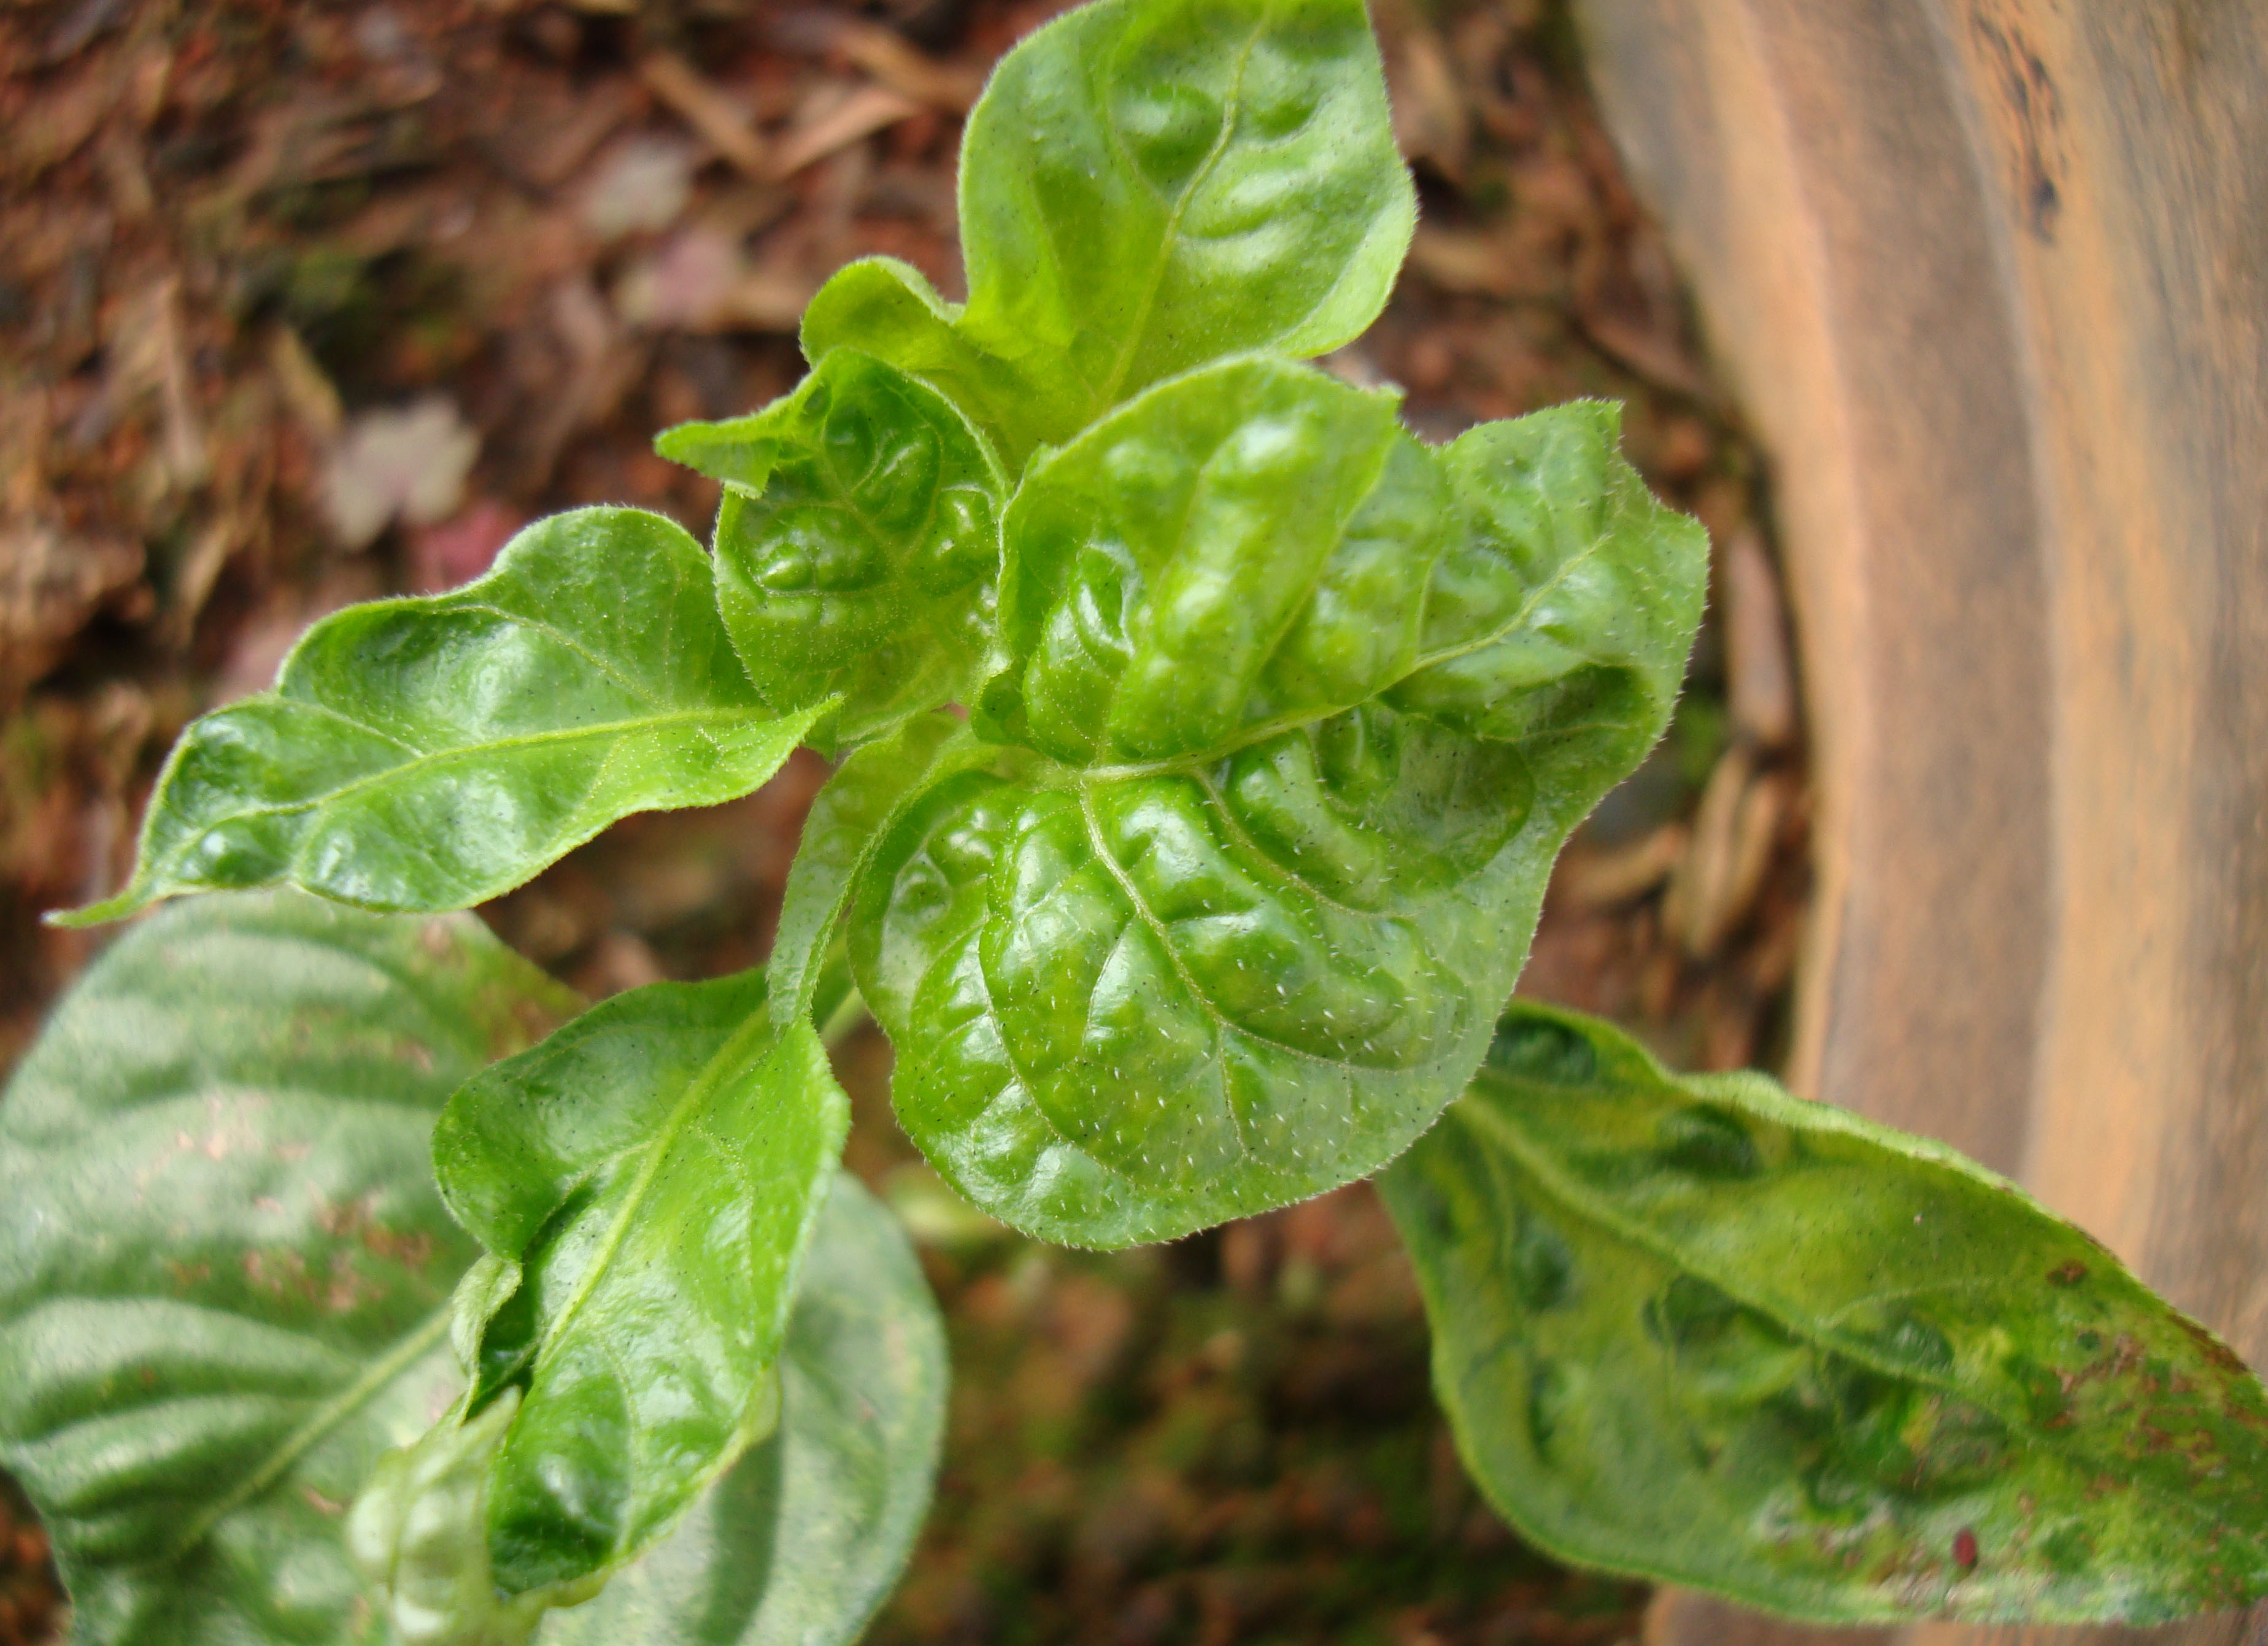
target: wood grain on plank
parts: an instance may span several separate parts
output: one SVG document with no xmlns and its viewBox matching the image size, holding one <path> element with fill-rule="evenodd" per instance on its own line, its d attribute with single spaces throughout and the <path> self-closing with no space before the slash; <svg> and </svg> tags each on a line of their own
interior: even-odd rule
<svg viewBox="0 0 2268 1646">
<path fill-rule="evenodd" d="M 2028 0 L 1577 0 L 1605 112 L 1694 280 L 1713 347 L 1772 458 L 1817 744 L 1822 892 L 1799 1004 L 1798 1085 L 2009 1167 L 2262 1366 L 2268 1357 L 2268 9 L 2240 0 L 2084 5 Z M 2258 1613 L 2155 1631 L 1916 1628 L 1905 1644 L 2268 1641 Z M 1767 1624 L 1691 1596 L 1662 1600 L 1651 1633 L 1663 1645 L 1866 1639 Z"/>
</svg>

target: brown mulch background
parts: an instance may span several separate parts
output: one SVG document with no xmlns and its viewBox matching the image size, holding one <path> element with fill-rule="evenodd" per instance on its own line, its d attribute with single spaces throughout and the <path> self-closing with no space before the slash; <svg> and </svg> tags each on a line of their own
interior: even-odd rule
<svg viewBox="0 0 2268 1646">
<path fill-rule="evenodd" d="M 860 254 L 897 254 L 957 291 L 953 172 L 961 117 L 991 58 L 1057 8 L 989 0 L 894 0 L 799 7 L 712 0 L 412 0 L 357 5 L 259 0 L 0 0 L 0 1060 L 12 1060 L 100 937 L 44 930 L 37 915 L 114 888 L 157 762 L 189 716 L 263 685 L 306 623 L 347 601 L 463 582 L 531 517 L 586 501 L 640 503 L 705 533 L 716 489 L 651 454 L 656 428 L 758 407 L 797 380 L 794 317 L 828 271 Z M 1168 1246 L 1106 1256 L 1048 1250 L 974 1222 L 914 1159 L 886 1108 L 887 1048 L 870 1032 L 844 1049 L 861 1115 L 851 1161 L 909 1214 L 952 1322 L 958 1381 L 938 1512 L 877 1642 L 1333 1642 L 1339 1646 L 1609 1642 L 1633 1637 L 1642 1591 L 1563 1572 L 1516 1542 L 1465 1482 L 1426 1389 L 1424 1329 L 1405 1261 L 1363 1187 Z M 1581 394 L 1624 400 L 1629 452 L 1660 491 L 1706 522 L 1719 552 L 1712 616 L 1673 734 L 1583 833 L 1561 867 L 1523 988 L 1621 1018 L 1689 1068 L 1774 1060 L 1804 909 L 1806 793 L 1796 695 L 1756 461 L 1697 359 L 1677 278 L 1622 181 L 1557 4 L 1397 0 L 1376 7 L 1425 222 L 1392 309 L 1334 369 L 1406 386 L 1410 421 L 1430 437 Z M 714 811 L 636 818 L 485 912 L 507 939 L 592 995 L 759 960 L 819 761 L 806 754 L 758 796 Z M 0 1646 L 48 1639 L 59 1610 L 36 1523 L 0 1489 Z"/>
</svg>

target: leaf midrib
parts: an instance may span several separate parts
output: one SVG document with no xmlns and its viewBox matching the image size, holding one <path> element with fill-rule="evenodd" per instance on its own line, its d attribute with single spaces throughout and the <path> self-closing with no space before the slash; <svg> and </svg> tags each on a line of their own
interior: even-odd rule
<svg viewBox="0 0 2268 1646">
<path fill-rule="evenodd" d="M 1270 8 L 1263 8 L 1262 18 L 1238 53 L 1223 111 L 1220 129 L 1212 146 L 1177 198 L 1169 206 L 1143 294 L 1112 371 L 1095 396 L 1096 408 L 1115 406 L 1143 340 L 1178 241 L 1182 217 L 1233 142 L 1241 114 L 1242 84 L 1253 53 L 1268 27 Z M 1106 117 L 1104 123 L 1114 146 L 1122 146 L 1117 127 Z M 1139 178 L 1141 172 L 1123 151 L 1121 157 Z"/>
<path fill-rule="evenodd" d="M 1372 1068 L 1298 1047 L 1266 1035 L 1230 1019 L 1197 981 L 1173 941 L 1167 926 L 1148 905 L 1125 870 L 1109 850 L 1087 787 L 1080 784 L 1076 790 L 1090 850 L 1112 879 L 1133 911 L 1160 944 L 1178 980 L 1218 1028 L 1303 1060 L 1333 1069 L 1352 1070 Z M 1244 1135 L 1243 1121 L 1226 1097 L 1241 1146 L 1247 1157 L 1253 1153 Z"/>
<path fill-rule="evenodd" d="M 198 837 L 220 822 L 255 817 L 285 816 L 318 810 L 368 788 L 374 787 L 450 759 L 489 755 L 514 749 L 615 737 L 640 731 L 710 721 L 725 723 L 739 719 L 773 721 L 780 719 L 753 705 L 744 708 L 700 709 L 524 734 L 415 753 L 413 757 L 351 780 L 305 800 L 229 812 L 203 825 Z M 326 705 L 305 703 L 297 705 L 332 713 Z"/>
<path fill-rule="evenodd" d="M 531 1370 L 531 1378 L 540 1378 L 556 1357 L 561 1344 L 608 1272 L 666 1158 L 678 1139 L 750 1046 L 773 1032 L 770 1010 L 759 1009 L 732 1032 L 692 1079 L 656 1133 L 587 1268 L 543 1334 Z"/>
<path fill-rule="evenodd" d="M 318 1408 L 276 1448 L 267 1459 L 203 1512 L 193 1518 L 163 1559 L 177 1561 L 198 1546 L 224 1520 L 269 1490 L 308 1452 L 446 1335 L 451 1306 L 446 1302 L 353 1383 Z"/>
<path fill-rule="evenodd" d="M 1528 625 L 1539 606 L 1575 570 L 1598 554 L 1612 534 L 1602 532 L 1587 547 L 1569 557 L 1528 594 L 1516 612 L 1496 628 L 1453 645 L 1416 654 L 1405 670 L 1359 702 L 1333 709 L 1303 709 L 1272 717 L 1244 731 L 1234 738 L 1197 752 L 1146 761 L 1080 766 L 1057 761 L 1092 780 L 1113 780 L 1184 774 L 1211 768 L 1244 750 L 1281 734 L 1316 724 L 1365 703 L 1375 702 L 1402 684 L 1432 667 L 1484 650 L 1513 636 Z"/>
</svg>

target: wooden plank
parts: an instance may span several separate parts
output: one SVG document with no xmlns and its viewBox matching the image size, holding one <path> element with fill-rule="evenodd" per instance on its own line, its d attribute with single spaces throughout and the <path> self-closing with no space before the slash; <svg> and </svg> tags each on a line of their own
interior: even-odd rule
<svg viewBox="0 0 2268 1646">
<path fill-rule="evenodd" d="M 1641 189 L 1656 200 L 1701 298 L 1716 351 L 1770 455 L 1806 675 L 1820 814 L 1820 890 L 1791 1076 L 1800 1089 L 1948 1139 L 1990 1163 L 2013 1169 L 2021 1154 L 2022 1108 L 2007 1100 L 2031 1078 L 2030 1037 L 2046 960 L 2049 866 L 2037 844 L 2048 834 L 2046 586 L 2021 414 L 2021 374 L 2006 307 L 1980 300 L 2001 283 L 1960 123 L 1934 71 L 1937 42 L 1910 0 L 1595 0 L 1581 8 L 1603 103 Z"/>
<path fill-rule="evenodd" d="M 2247 0 L 1577 0 L 1605 113 L 1692 276 L 1713 347 L 1772 458 L 1819 759 L 1822 898 L 1802 984 L 1794 1079 L 1802 1089 L 1948 1140 L 2022 1177 L 2253 1360 L 2268 1364 L 2268 11 Z M 1767 1626 L 1697 1597 L 1668 1596 L 1651 1629 L 1660 1643 L 1866 1639 Z M 2135 1632 L 1930 1628 L 1903 1632 L 1906 1645 L 2141 1640 Z M 2148 1634 L 2190 1646 L 2268 1638 L 2266 1611 Z"/>
</svg>

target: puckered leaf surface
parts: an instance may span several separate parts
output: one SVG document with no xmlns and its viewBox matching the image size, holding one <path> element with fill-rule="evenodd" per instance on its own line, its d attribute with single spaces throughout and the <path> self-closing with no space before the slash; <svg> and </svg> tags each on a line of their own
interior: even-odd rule
<svg viewBox="0 0 2268 1646">
<path fill-rule="evenodd" d="M 775 714 L 743 676 L 717 614 L 709 557 L 674 523 L 642 511 L 596 507 L 551 517 L 522 531 L 484 577 L 447 594 L 355 606 L 314 626 L 286 660 L 275 690 L 200 718 L 178 743 L 149 806 L 134 880 L 120 896 L 69 917 L 71 924 L 110 919 L 178 893 L 290 884 L 366 908 L 428 910 L 467 907 L 512 887 L 623 815 L 643 809 L 717 804 L 755 790 L 782 764 L 818 713 Z"/>
<path fill-rule="evenodd" d="M 1042 1238 L 1102 1246 L 1164 1238 L 1314 1194 L 1368 1172 L 1402 1150 L 1464 1084 L 1522 962 L 1550 865 L 1567 832 L 1660 735 L 1698 617 L 1706 554 L 1699 528 L 1658 505 L 1616 452 L 1616 412 L 1587 404 L 1478 429 L 1436 451 L 1400 430 L 1392 401 L 1283 361 L 1237 360 L 1158 386 L 1032 467 L 1004 519 L 1000 665 L 978 696 L 977 729 L 1002 746 L 987 764 L 956 761 L 902 807 L 860 871 L 850 933 L 858 984 L 896 1046 L 895 1104 L 910 1135 L 976 1205 Z"/>
<path fill-rule="evenodd" d="M 1499 1510 L 1531 1540 L 1566 1559 L 1718 1591 L 1783 1613 L 1837 1623 L 1938 1615 L 1979 1620 L 2152 1622 L 2268 1595 L 2268 1394 L 2226 1346 L 2154 1297 L 2086 1235 L 1948 1150 L 1792 1097 L 1761 1075 L 1671 1077 L 1623 1034 L 1574 1015 L 1515 1001 L 1470 1091 L 1379 1183 L 1416 1263 L 1434 1334 L 1434 1381 L 1469 1466 Z"/>
<path fill-rule="evenodd" d="M 795 393 L 761 412 L 728 423 L 682 425 L 656 443 L 662 453 L 728 481 L 716 530 L 718 597 L 726 627 L 758 694 L 777 713 L 807 709 L 835 696 L 843 701 L 821 729 L 830 741 L 855 742 L 962 693 L 983 655 L 990 624 L 1005 481 L 983 440 L 942 394 L 872 356 L 847 348 L 828 355 Z"/>
<path fill-rule="evenodd" d="M 0 1100 L 0 1458 L 30 1491 L 50 1531 L 75 1606 L 74 1638 L 85 1646 L 233 1646 L 247 1640 L 322 1645 L 379 1639 L 369 1602 L 339 1547 L 339 1521 L 377 1456 L 428 1426 L 458 1384 L 445 1339 L 448 1290 L 476 1248 L 444 1210 L 426 1165 L 429 1128 L 451 1090 L 496 1055 L 521 1048 L 575 1003 L 466 917 L 389 920 L 281 893 L 202 899 L 158 913 L 122 937 L 69 994 Z"/>
<path fill-rule="evenodd" d="M 916 271 L 887 259 L 851 264 L 821 290 L 804 318 L 805 350 L 815 363 L 846 344 L 877 355 L 946 391 L 991 431 L 1012 469 L 1041 443 L 1061 444 L 1139 389 L 1224 355 L 1260 350 L 1311 356 L 1353 339 L 1375 318 L 1391 289 L 1415 224 L 1414 192 L 1395 148 L 1377 48 L 1360 0 L 1101 0 L 1049 23 L 1003 59 L 969 121 L 961 161 L 961 225 L 970 295 L 966 307 L 945 305 Z"/>
<path fill-rule="evenodd" d="M 651 985 L 605 1002 L 529 1051 L 496 1065 L 455 1094 L 434 1131 L 434 1166 L 448 1206 L 491 1254 L 468 1279 L 460 1331 L 477 1364 L 469 1407 L 477 1413 L 506 1387 L 526 1392 L 497 1453 L 484 1507 L 494 1583 L 508 1594 L 575 1582 L 623 1564 L 657 1539 L 708 1483 L 767 1430 L 777 1410 L 775 1370 L 800 1260 L 830 1186 L 847 1127 L 847 1105 L 808 1021 L 771 1024 L 761 972 L 703 983 Z"/>
</svg>

